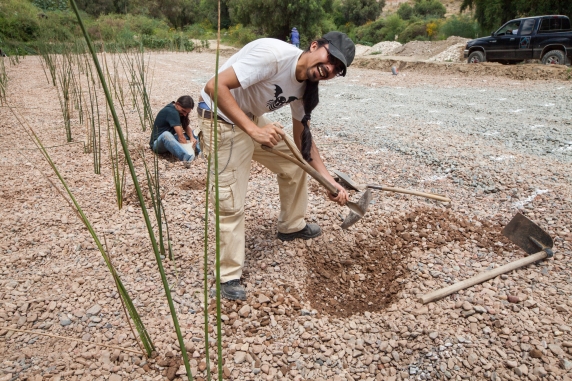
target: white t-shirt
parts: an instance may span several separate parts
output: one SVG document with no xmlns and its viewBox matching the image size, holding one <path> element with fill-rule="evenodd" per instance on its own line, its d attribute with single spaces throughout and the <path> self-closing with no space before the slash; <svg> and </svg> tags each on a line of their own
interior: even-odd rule
<svg viewBox="0 0 572 381">
<path fill-rule="evenodd" d="M 294 46 L 280 40 L 267 38 L 262 38 L 249 43 L 233 56 L 220 68 L 220 72 L 232 66 L 241 86 L 231 91 L 240 108 L 249 116 L 261 116 L 266 113 L 276 110 L 288 104 L 291 108 L 293 118 L 301 122 L 304 115 L 302 97 L 306 86 L 305 82 L 298 82 L 295 75 L 297 61 L 303 52 Z M 201 96 L 210 108 L 211 99 L 202 88 Z M 219 115 L 229 120 L 219 109 Z"/>
</svg>

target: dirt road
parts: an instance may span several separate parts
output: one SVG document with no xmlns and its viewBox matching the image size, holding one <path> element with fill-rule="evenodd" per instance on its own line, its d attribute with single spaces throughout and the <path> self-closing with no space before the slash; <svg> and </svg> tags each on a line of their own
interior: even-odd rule
<svg viewBox="0 0 572 381">
<path fill-rule="evenodd" d="M 339 227 L 346 210 L 327 202 L 319 185 L 311 181 L 307 219 L 321 224 L 325 234 L 311 242 L 281 242 L 275 239 L 279 206 L 275 176 L 254 162 L 246 207 L 247 261 L 244 279 L 250 296 L 246 303 L 223 303 L 225 373 L 233 380 L 292 380 L 519 379 L 571 380 L 571 310 L 572 180 L 571 83 L 564 80 L 521 80 L 489 75 L 496 67 L 474 76 L 438 65 L 429 72 L 405 68 L 395 77 L 387 69 L 371 70 L 358 63 L 346 76 L 320 85 L 320 103 L 312 118 L 312 131 L 328 167 L 349 173 L 358 182 L 378 183 L 443 194 L 454 200 L 450 206 L 409 196 L 377 192 L 365 218 L 346 232 Z M 40 136 L 98 233 L 107 239 L 112 258 L 156 346 L 159 357 L 152 359 L 102 346 L 111 345 L 137 350 L 108 271 L 91 239 L 72 211 L 41 173 L 55 177 L 6 108 L 0 108 L 0 201 L 0 354 L 0 380 L 160 380 L 169 372 L 183 374 L 178 362 L 179 351 L 157 269 L 130 180 L 127 184 L 124 208 L 118 211 L 107 151 L 103 153 L 102 175 L 94 175 L 91 155 L 83 153 L 84 128 L 73 120 L 75 144 L 66 144 L 57 95 L 36 58 L 29 57 L 10 69 L 9 99 Z M 206 375 L 203 321 L 202 270 L 205 160 L 197 162 L 189 169 L 167 157 L 160 157 L 161 179 L 176 262 L 164 260 L 197 381 Z M 517 210 L 525 214 L 553 235 L 556 253 L 554 258 L 494 279 L 425 306 L 418 303 L 417 296 L 525 256 L 499 233 Z M 151 54 L 152 79 L 151 100 L 154 112 L 186 92 L 194 97 L 214 70 L 214 55 L 209 53 L 177 54 Z M 140 149 L 147 146 L 149 132 L 141 131 L 136 110 L 127 109 L 130 143 L 138 174 L 144 173 Z M 12 331 L 8 327 L 84 340 L 79 342 Z M 274 115 L 291 131 L 288 109 Z"/>
</svg>

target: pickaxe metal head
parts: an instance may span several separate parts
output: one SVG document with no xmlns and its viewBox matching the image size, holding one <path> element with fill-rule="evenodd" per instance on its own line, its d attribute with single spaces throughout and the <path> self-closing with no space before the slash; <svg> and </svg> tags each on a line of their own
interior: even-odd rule
<svg viewBox="0 0 572 381">
<path fill-rule="evenodd" d="M 364 216 L 368 208 L 372 198 L 372 194 L 370 189 L 367 189 L 361 197 L 357 203 L 348 201 L 346 205 L 350 208 L 350 212 L 341 225 L 342 229 L 346 229 L 354 224 Z"/>
</svg>

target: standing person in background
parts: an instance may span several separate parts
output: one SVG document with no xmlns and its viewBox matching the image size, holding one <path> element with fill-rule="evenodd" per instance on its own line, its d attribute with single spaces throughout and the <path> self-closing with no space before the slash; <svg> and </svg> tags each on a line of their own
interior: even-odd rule
<svg viewBox="0 0 572 381">
<path fill-rule="evenodd" d="M 296 27 L 293 27 L 291 32 L 290 37 L 291 44 L 299 48 L 300 40 L 299 34 Z"/>
<path fill-rule="evenodd" d="M 164 153 L 169 152 L 183 162 L 188 166 L 200 152 L 200 146 L 197 138 L 190 127 L 189 114 L 194 109 L 194 100 L 188 95 L 183 95 L 176 102 L 172 102 L 164 107 L 156 116 L 149 144 L 151 149 L 156 153 Z"/>
</svg>

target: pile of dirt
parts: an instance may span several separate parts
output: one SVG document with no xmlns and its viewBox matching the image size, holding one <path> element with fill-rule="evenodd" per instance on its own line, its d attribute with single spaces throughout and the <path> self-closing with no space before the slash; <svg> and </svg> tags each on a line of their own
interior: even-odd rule
<svg viewBox="0 0 572 381">
<path fill-rule="evenodd" d="M 401 60 L 396 57 L 385 58 L 373 56 L 367 57 L 357 57 L 352 65 L 358 67 L 378 70 L 390 73 L 392 67 L 396 67 L 402 73 L 407 71 L 434 75 L 439 74 L 451 74 L 467 76 L 498 76 L 521 80 L 527 79 L 532 80 L 570 80 L 572 77 L 572 70 L 564 65 L 547 65 L 537 64 L 515 65 L 503 65 L 499 63 L 492 63 L 488 62 L 476 64 L 468 64 L 464 62 L 438 62 Z"/>
<path fill-rule="evenodd" d="M 305 261 L 308 269 L 307 294 L 313 307 L 322 313 L 340 317 L 347 317 L 357 313 L 381 311 L 397 300 L 405 279 L 410 278 L 406 264 L 410 262 L 411 252 L 417 248 L 437 251 L 451 242 L 462 245 L 468 240 L 475 239 L 479 247 L 495 247 L 495 242 L 502 242 L 505 248 L 517 249 L 508 239 L 500 234 L 502 228 L 486 221 L 478 223 L 463 220 L 446 210 L 418 209 L 402 217 L 394 217 L 380 222 L 376 229 L 372 229 L 368 234 L 356 233 L 354 246 L 350 245 L 340 237 L 335 238 L 325 246 L 311 246 Z"/>
<path fill-rule="evenodd" d="M 468 39 L 452 36 L 447 39 L 440 41 L 412 41 L 406 44 L 402 44 L 396 41 L 382 41 L 370 47 L 362 45 L 356 45 L 356 56 L 379 56 L 406 57 L 418 60 L 426 60 L 444 62 L 459 62 L 463 60 L 463 50 Z"/>
<path fill-rule="evenodd" d="M 421 60 L 426 60 L 438 55 L 456 44 L 466 44 L 468 39 L 451 35 L 448 39 L 440 41 L 412 41 L 404 45 L 399 49 L 395 50 L 393 55 L 407 57 L 415 57 Z"/>
<path fill-rule="evenodd" d="M 429 57 L 429 61 L 445 62 L 463 62 L 464 58 L 463 54 L 466 43 L 458 43 L 451 46 L 442 52 L 430 58 Z"/>
<path fill-rule="evenodd" d="M 402 44 L 396 41 L 383 41 L 376 44 L 371 47 L 366 46 L 357 44 L 356 47 L 356 56 L 367 55 L 374 55 L 391 56 L 394 52 L 402 47 Z"/>
</svg>

